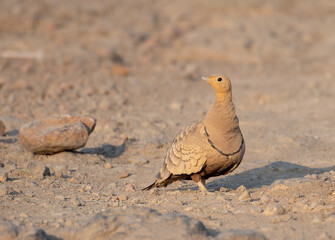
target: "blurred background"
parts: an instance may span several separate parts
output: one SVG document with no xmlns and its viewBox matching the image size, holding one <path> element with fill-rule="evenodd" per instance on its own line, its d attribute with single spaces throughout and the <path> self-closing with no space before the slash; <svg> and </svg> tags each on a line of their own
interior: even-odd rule
<svg viewBox="0 0 335 240">
<path fill-rule="evenodd" d="M 201 221 L 212 231 L 212 238 L 220 232 L 224 234 L 233 228 L 252 229 L 262 232 L 271 239 L 330 239 L 334 234 L 335 205 L 334 201 L 335 111 L 335 0 L 289 0 L 186 0 L 180 1 L 126 0 L 0 0 L 0 119 L 6 127 L 5 136 L 0 136 L 0 213 L 20 228 L 21 235 L 31 229 L 45 229 L 47 233 L 66 239 L 64 233 L 66 229 L 74 229 L 89 239 L 87 233 L 106 230 L 114 232 L 115 211 L 127 212 L 127 207 L 139 207 L 138 212 L 127 219 L 143 223 L 152 217 L 144 208 L 154 208 L 161 214 L 180 213 Z M 240 166 L 230 175 L 210 179 L 208 185 L 215 194 L 204 196 L 198 193 L 194 183 L 176 183 L 163 190 L 143 193 L 140 189 L 151 183 L 175 134 L 188 122 L 202 118 L 213 101 L 214 92 L 200 77 L 212 74 L 225 74 L 231 79 L 233 87 L 233 99 L 246 144 L 246 153 Z M 36 156 L 22 149 L 18 140 L 20 125 L 54 114 L 87 114 L 97 119 L 97 125 L 84 148 L 76 152 L 65 152 L 49 156 Z M 80 230 L 93 215 L 102 211 L 113 217 L 110 225 L 94 220 L 91 228 Z M 148 228 L 168 238 L 173 232 L 161 225 L 152 227 Z M 144 229 L 126 226 L 120 230 L 136 234 Z M 0 230 L 12 226 L 0 218 Z M 179 229 L 181 222 L 171 220 L 175 229 Z M 153 218 L 155 223 L 164 221 Z M 246 192 L 247 199 L 240 198 Z"/>
<path fill-rule="evenodd" d="M 246 158 L 253 162 L 267 162 L 284 159 L 299 163 L 328 165 L 334 140 L 334 124 L 335 110 L 334 105 L 335 83 L 335 32 L 333 28 L 335 20 L 335 1 L 325 0 L 317 3 L 311 0 L 297 1 L 286 0 L 276 1 L 254 0 L 241 1 L 225 0 L 202 1 L 198 0 L 176 1 L 104 1 L 74 0 L 70 1 L 50 0 L 1 0 L 0 5 L 0 115 L 9 130 L 18 128 L 24 122 L 60 113 L 79 113 L 88 114 L 98 119 L 97 134 L 91 137 L 89 144 L 94 145 L 117 142 L 120 134 L 125 134 L 140 146 L 159 143 L 164 145 L 170 141 L 181 126 L 189 121 L 201 118 L 206 112 L 214 96 L 212 90 L 200 80 L 202 76 L 218 73 L 226 74 L 232 80 L 234 100 L 248 147 Z"/>
</svg>

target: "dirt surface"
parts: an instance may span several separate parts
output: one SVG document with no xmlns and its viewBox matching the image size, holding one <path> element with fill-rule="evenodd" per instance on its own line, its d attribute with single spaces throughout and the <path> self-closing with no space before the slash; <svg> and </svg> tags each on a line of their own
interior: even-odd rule
<svg viewBox="0 0 335 240">
<path fill-rule="evenodd" d="M 0 118 L 6 127 L 5 135 L 0 137 L 0 239 L 9 239 L 37 239 L 82 239 L 91 237 L 97 239 L 149 239 L 156 235 L 164 239 L 227 239 L 244 235 L 254 239 L 335 239 L 335 129 L 334 125 L 335 73 L 335 2 L 331 0 L 267 1 L 202 1 L 198 0 L 176 1 L 111 1 L 1 0 L 0 5 Z M 214 193 L 210 195 L 202 195 L 193 182 L 177 182 L 163 189 L 146 192 L 140 190 L 151 183 L 159 169 L 166 150 L 175 135 L 184 124 L 203 117 L 214 97 L 212 89 L 199 79 L 214 73 L 223 73 L 229 76 L 233 85 L 233 96 L 247 148 L 244 159 L 236 171 L 229 175 L 210 179 L 208 186 Z M 21 148 L 18 139 L 18 131 L 23 124 L 55 114 L 87 114 L 97 119 L 97 126 L 83 149 L 46 156 L 33 155 Z"/>
</svg>

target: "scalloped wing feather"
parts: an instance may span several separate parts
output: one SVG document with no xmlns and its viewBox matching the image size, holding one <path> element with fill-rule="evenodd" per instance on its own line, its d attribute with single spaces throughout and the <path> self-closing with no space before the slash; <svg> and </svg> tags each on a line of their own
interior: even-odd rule
<svg viewBox="0 0 335 240">
<path fill-rule="evenodd" d="M 194 122 L 188 125 L 178 133 L 171 146 L 167 152 L 163 166 L 172 174 L 175 175 L 187 174 L 187 175 L 199 172 L 203 167 L 207 159 L 206 156 L 206 150 L 201 147 L 199 143 L 199 136 L 202 136 L 201 132 L 203 127 L 203 123 L 199 122 Z"/>
</svg>

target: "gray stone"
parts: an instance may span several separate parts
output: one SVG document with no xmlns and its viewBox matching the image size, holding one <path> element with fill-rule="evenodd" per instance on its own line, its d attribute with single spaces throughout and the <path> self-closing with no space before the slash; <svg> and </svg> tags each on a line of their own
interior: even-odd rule
<svg viewBox="0 0 335 240">
<path fill-rule="evenodd" d="M 159 239 L 163 240 L 172 239 L 206 239 L 210 234 L 203 224 L 199 221 L 180 214 L 159 214 L 156 210 L 136 207 L 132 207 L 125 210 L 112 210 L 109 214 L 103 213 L 96 215 L 93 219 L 89 220 L 88 224 L 74 233 L 72 239 L 79 239 L 84 240 L 93 239 L 97 240 L 108 239 L 117 239 L 121 240 L 126 239 Z"/>
<path fill-rule="evenodd" d="M 77 149 L 85 146 L 89 135 L 94 129 L 96 121 L 95 119 L 81 115 L 74 116 L 66 115 L 60 115 L 62 116 L 57 116 L 34 121 L 34 122 L 23 125 L 20 130 L 20 143 L 23 148 L 36 154 L 51 154 L 63 151 Z"/>
<path fill-rule="evenodd" d="M 95 119 L 81 115 L 74 116 L 66 115 L 60 115 L 62 116 L 57 116 L 34 121 L 34 122 L 23 125 L 20 130 L 20 143 L 23 148 L 36 154 L 51 154 L 68 150 L 74 150 L 85 146 L 89 135 L 94 129 L 96 121 Z"/>
</svg>

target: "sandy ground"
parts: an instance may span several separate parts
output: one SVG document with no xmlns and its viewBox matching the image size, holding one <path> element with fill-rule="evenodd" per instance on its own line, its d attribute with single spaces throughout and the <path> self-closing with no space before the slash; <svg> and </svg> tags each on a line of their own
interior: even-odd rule
<svg viewBox="0 0 335 240">
<path fill-rule="evenodd" d="M 144 219 L 152 213 L 152 234 L 164 234 L 160 239 L 181 238 L 192 238 L 189 230 L 182 231 L 180 221 L 164 221 L 169 217 L 181 216 L 191 222 L 202 223 L 206 233 L 195 231 L 199 239 L 224 239 L 231 230 L 252 230 L 269 239 L 335 239 L 335 124 L 335 57 L 335 2 L 331 0 L 267 1 L 256 0 L 238 1 L 190 1 L 111 1 L 1 0 L 0 5 L 0 116 L 6 127 L 6 134 L 0 138 L 0 173 L 9 177 L 0 183 L 0 228 L 14 239 L 26 239 L 27 234 L 39 235 L 37 229 L 43 229 L 51 239 L 84 239 L 83 235 L 101 239 L 145 239 L 139 233 L 149 226 L 127 224 L 132 219 Z M 215 194 L 202 195 L 193 182 L 178 182 L 158 191 L 144 192 L 139 190 L 151 183 L 158 171 L 166 150 L 175 135 L 184 124 L 202 117 L 206 112 L 214 96 L 212 89 L 199 79 L 212 73 L 224 73 L 232 79 L 234 101 L 247 148 L 244 160 L 236 171 L 228 176 L 210 179 L 208 186 Z M 18 131 L 22 124 L 54 114 L 87 114 L 97 119 L 97 125 L 85 148 L 72 152 L 66 152 L 50 156 L 35 156 L 21 148 L 18 139 Z M 95 235 L 96 228 L 91 226 L 97 213 L 104 216 L 120 216 L 124 228 Z"/>
</svg>

